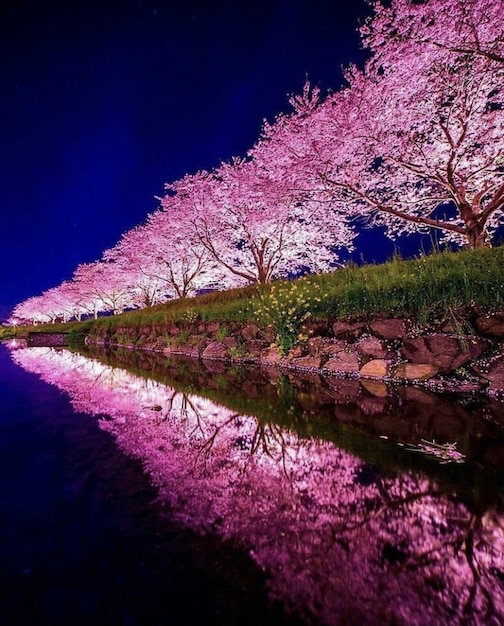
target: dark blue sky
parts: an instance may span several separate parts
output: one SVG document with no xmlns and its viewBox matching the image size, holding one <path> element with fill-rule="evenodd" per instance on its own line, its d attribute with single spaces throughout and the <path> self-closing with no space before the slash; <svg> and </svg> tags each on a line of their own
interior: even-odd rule
<svg viewBox="0 0 504 626">
<path fill-rule="evenodd" d="M 288 94 L 300 92 L 306 77 L 323 88 L 337 89 L 342 82 L 341 67 L 361 59 L 356 25 L 369 11 L 364 0 L 280 0 L 240 2 L 236 0 L 165 1 L 117 0 L 58 2 L 34 0 L 3 0 L 0 10 L 0 320 L 16 303 L 70 278 L 77 264 L 98 259 L 105 248 L 113 246 L 124 232 L 140 222 L 158 205 L 154 196 L 163 194 L 163 185 L 189 172 L 216 167 L 220 161 L 244 154 L 259 136 L 262 120 L 289 109 Z"/>
</svg>

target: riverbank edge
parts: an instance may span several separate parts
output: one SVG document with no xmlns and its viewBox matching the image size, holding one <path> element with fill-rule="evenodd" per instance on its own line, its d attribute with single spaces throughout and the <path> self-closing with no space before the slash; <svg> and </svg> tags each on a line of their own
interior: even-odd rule
<svg viewBox="0 0 504 626">
<path fill-rule="evenodd" d="M 221 322 L 186 322 L 106 328 L 95 326 L 84 339 L 86 344 L 104 347 L 161 352 L 166 356 L 181 355 L 203 361 L 221 361 L 225 363 L 277 368 L 326 376 L 377 381 L 388 385 L 407 384 L 435 391 L 487 396 L 504 401 L 504 311 L 473 314 L 470 319 L 446 321 L 438 328 L 419 329 L 409 318 L 380 318 L 306 322 L 300 329 L 302 339 L 284 356 L 275 342 L 276 337 L 273 328 L 262 328 L 255 323 Z"/>
</svg>

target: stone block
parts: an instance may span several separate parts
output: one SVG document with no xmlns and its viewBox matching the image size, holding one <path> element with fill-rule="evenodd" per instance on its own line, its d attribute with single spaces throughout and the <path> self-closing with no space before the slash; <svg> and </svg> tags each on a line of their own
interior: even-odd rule
<svg viewBox="0 0 504 626">
<path fill-rule="evenodd" d="M 280 362 L 283 358 L 279 351 L 279 348 L 276 346 L 266 348 L 261 351 L 261 361 L 267 364 L 275 364 Z"/>
<path fill-rule="evenodd" d="M 327 347 L 331 345 L 333 340 L 331 339 L 320 337 L 312 337 L 305 342 L 307 347 L 308 353 L 314 356 L 317 356 L 321 354 L 326 354 Z"/>
<path fill-rule="evenodd" d="M 244 345 L 244 349 L 245 353 L 254 356 L 259 356 L 265 348 L 266 348 L 270 345 L 266 341 L 257 339 L 247 341 Z"/>
<path fill-rule="evenodd" d="M 318 337 L 307 340 L 308 348 L 310 354 L 315 355 L 321 355 L 329 357 L 333 357 L 338 353 L 348 348 L 348 343 L 344 340 L 339 340 L 331 338 L 323 338 Z"/>
<path fill-rule="evenodd" d="M 238 345 L 237 339 L 233 336 L 232 335 L 223 339 L 223 343 L 229 348 L 236 348 Z"/>
<path fill-rule="evenodd" d="M 397 319 L 378 319 L 370 323 L 370 328 L 373 334 L 380 338 L 388 340 L 392 340 L 401 338 L 405 335 L 406 329 L 405 321 L 401 319 Z"/>
<path fill-rule="evenodd" d="M 504 337 L 504 313 L 494 313 L 487 315 L 481 316 L 476 319 L 475 324 L 476 330 L 480 333 L 494 337 Z"/>
<path fill-rule="evenodd" d="M 286 357 L 286 361 L 289 362 L 293 361 L 294 359 L 298 359 L 304 357 L 308 355 L 308 345 L 305 343 L 299 343 L 291 349 Z"/>
<path fill-rule="evenodd" d="M 360 372 L 360 376 L 363 378 L 384 378 L 389 375 L 390 365 L 386 360 L 382 359 L 373 359 L 361 367 Z"/>
<path fill-rule="evenodd" d="M 489 346 L 488 340 L 473 336 L 457 336 L 441 334 L 435 334 L 406 339 L 403 343 L 402 352 L 404 359 L 413 363 L 422 364 L 428 363 L 438 367 L 440 372 L 448 372 L 460 367 L 472 359 L 477 359 Z"/>
<path fill-rule="evenodd" d="M 394 378 L 411 381 L 420 380 L 426 380 L 438 374 L 439 368 L 433 364 L 427 363 L 404 363 L 399 365 L 394 369 L 392 374 Z"/>
<path fill-rule="evenodd" d="M 259 332 L 259 327 L 255 324 L 252 323 L 247 325 L 241 330 L 241 336 L 247 341 L 252 341 L 257 339 Z"/>
<path fill-rule="evenodd" d="M 360 339 L 355 346 L 356 351 L 361 355 L 374 358 L 375 359 L 382 359 L 386 358 L 389 354 L 387 347 L 383 343 L 383 342 L 375 337 L 365 337 Z"/>
<path fill-rule="evenodd" d="M 336 321 L 333 325 L 333 333 L 336 338 L 340 339 L 344 339 L 349 341 L 354 340 L 359 337 L 365 332 L 366 328 L 366 324 L 362 322 L 354 322 Z"/>
<path fill-rule="evenodd" d="M 357 373 L 359 370 L 359 363 L 357 355 L 355 352 L 340 351 L 329 359 L 324 365 L 324 370 L 334 373 Z"/>
<path fill-rule="evenodd" d="M 292 366 L 301 368 L 306 369 L 320 369 L 321 365 L 321 357 L 308 355 L 306 356 L 292 359 L 291 364 Z"/>
<path fill-rule="evenodd" d="M 205 360 L 228 360 L 230 356 L 229 348 L 222 342 L 216 341 L 212 341 L 203 351 L 201 358 Z"/>
</svg>

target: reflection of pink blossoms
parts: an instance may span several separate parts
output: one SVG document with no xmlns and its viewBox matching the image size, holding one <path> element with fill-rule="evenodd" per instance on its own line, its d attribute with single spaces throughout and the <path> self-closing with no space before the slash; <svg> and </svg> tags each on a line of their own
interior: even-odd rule
<svg viewBox="0 0 504 626">
<path fill-rule="evenodd" d="M 429 441 L 422 439 L 419 444 L 408 444 L 408 450 L 411 451 L 420 452 L 430 457 L 437 459 L 441 464 L 454 463 L 463 463 L 465 459 L 465 455 L 460 452 L 456 449 L 457 442 L 440 444 L 433 441 Z"/>
<path fill-rule="evenodd" d="M 75 409 L 101 416 L 100 426 L 114 435 L 121 450 L 141 460 L 163 500 L 170 504 L 174 518 L 201 532 L 215 532 L 244 546 L 269 576 L 270 593 L 309 622 L 332 624 L 495 624 L 504 622 L 504 515 L 493 508 L 480 515 L 470 512 L 466 506 L 440 493 L 436 485 L 420 474 L 406 473 L 384 477 L 332 443 L 302 438 L 273 424 L 259 424 L 253 417 L 240 415 L 209 400 L 181 392 L 69 352 L 43 348 L 14 350 L 14 361 L 70 394 Z"/>
</svg>

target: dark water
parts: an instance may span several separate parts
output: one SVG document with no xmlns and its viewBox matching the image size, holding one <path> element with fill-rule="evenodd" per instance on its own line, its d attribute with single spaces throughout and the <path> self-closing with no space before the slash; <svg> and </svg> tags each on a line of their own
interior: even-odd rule
<svg viewBox="0 0 504 626">
<path fill-rule="evenodd" d="M 504 624 L 504 406 L 487 400 L 430 394 L 414 388 L 388 388 L 383 385 L 243 369 L 168 360 L 161 356 L 124 352 L 84 356 L 54 349 L 13 349 L 11 359 L 4 345 L 0 351 L 1 545 L 2 624 L 405 624 Z"/>
<path fill-rule="evenodd" d="M 164 508 L 156 501 L 157 493 L 142 470 L 141 464 L 120 452 L 110 435 L 99 428 L 96 418 L 72 409 L 68 397 L 57 389 L 13 364 L 5 346 L 0 346 L 0 620 L 2 626 L 110 625 L 276 624 L 299 623 L 287 620 L 268 600 L 263 574 L 246 553 L 211 535 L 202 536 L 173 523 Z"/>
</svg>

